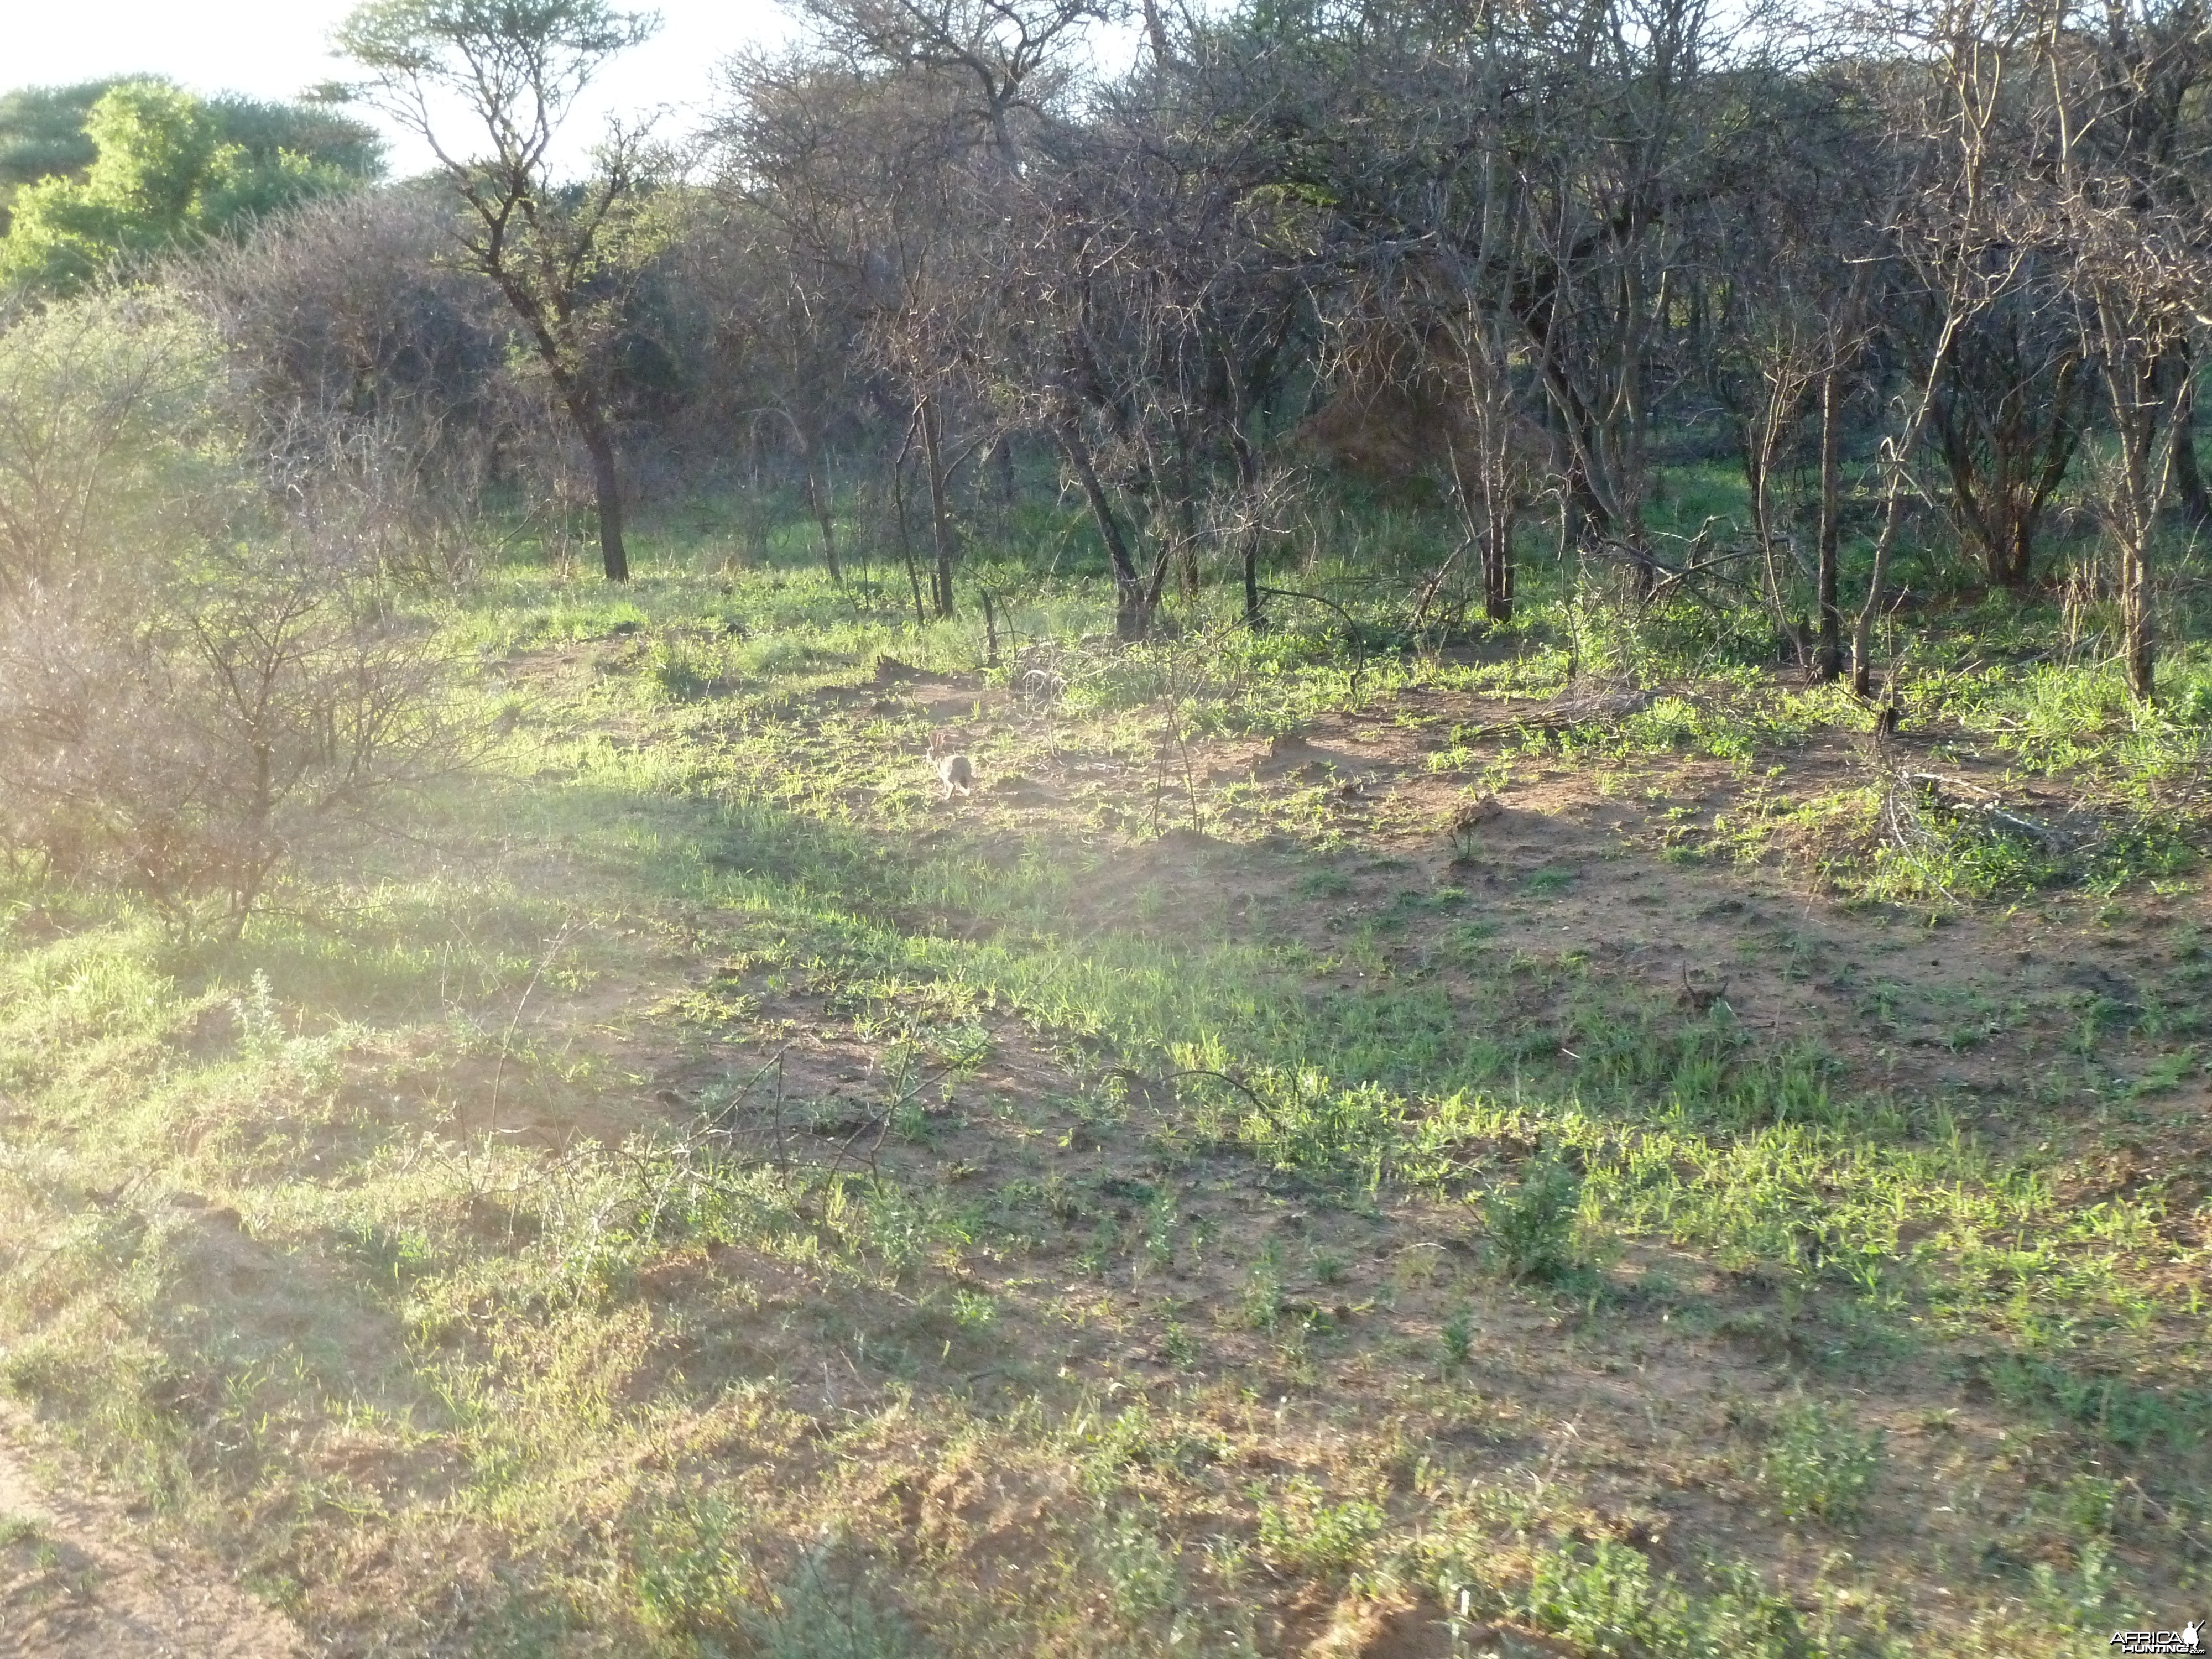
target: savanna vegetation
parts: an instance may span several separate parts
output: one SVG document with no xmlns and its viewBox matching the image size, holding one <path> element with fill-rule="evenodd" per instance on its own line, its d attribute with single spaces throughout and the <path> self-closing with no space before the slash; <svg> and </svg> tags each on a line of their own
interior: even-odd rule
<svg viewBox="0 0 2212 1659">
<path fill-rule="evenodd" d="M 651 27 L 592 0 L 372 0 L 339 34 L 356 81 L 295 108 L 204 100 L 158 80 L 0 99 L 0 1386 L 8 1439 L 128 1532 L 253 1596 L 308 1650 L 365 1655 L 1572 1655 L 1643 1659 L 2106 1652 L 2112 1632 L 2199 1618 L 2212 1582 L 2206 1267 L 2212 1248 L 2212 620 L 2194 398 L 2208 329 L 2211 33 L 2198 0 L 1909 0 L 1765 13 L 1639 0 L 1568 9 L 801 0 L 792 46 L 732 63 L 709 131 L 615 130 L 580 173 L 556 165 L 562 120 L 596 70 Z M 31 1513 L 0 1516 L 0 1632 L 34 1651 L 102 1652 L 99 1565 Z M 391 183 L 349 100 L 411 126 L 439 166 Z"/>
</svg>

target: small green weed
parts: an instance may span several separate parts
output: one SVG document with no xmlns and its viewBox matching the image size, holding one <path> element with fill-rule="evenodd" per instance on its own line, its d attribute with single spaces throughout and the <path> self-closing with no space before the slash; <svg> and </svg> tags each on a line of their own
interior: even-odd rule
<svg viewBox="0 0 2212 1659">
<path fill-rule="evenodd" d="M 665 699 L 677 702 L 690 702 L 706 696 L 715 688 L 717 665 L 709 653 L 690 641 L 665 637 L 655 644 L 647 664 L 649 680 Z"/>
<path fill-rule="evenodd" d="M 1261 1552 L 1278 1570 L 1320 1575 L 1358 1566 L 1384 1529 L 1387 1516 L 1371 1502 L 1356 1499 L 1339 1504 L 1328 1503 L 1320 1486 L 1301 1476 L 1286 1484 L 1278 1497 L 1259 1498 L 1258 1535 Z"/>
<path fill-rule="evenodd" d="M 2080 1376 L 2044 1359 L 2007 1357 L 1989 1368 L 1988 1381 L 1998 1397 L 2016 1407 L 2043 1411 L 2077 1425 L 2119 1447 L 2136 1451 L 2161 1441 L 2179 1447 L 2197 1443 L 2212 1426 L 2212 1393 L 2203 1390 L 2161 1391 L 2135 1387 L 2118 1378 Z"/>
<path fill-rule="evenodd" d="M 1442 1325 L 1440 1336 L 1448 1362 L 1454 1366 L 1465 1364 L 1470 1356 L 1474 1334 L 1474 1325 L 1471 1312 L 1464 1309 L 1457 1311 Z"/>
<path fill-rule="evenodd" d="M 1287 1310 L 1287 1303 L 1278 1267 L 1271 1254 L 1263 1255 L 1251 1268 L 1242 1294 L 1242 1313 L 1244 1322 L 1254 1330 L 1273 1331 Z"/>
<path fill-rule="evenodd" d="M 1579 1264 L 1574 1234 L 1582 1197 L 1582 1181 L 1576 1172 L 1555 1156 L 1546 1156 L 1528 1167 L 1516 1188 L 1486 1200 L 1483 1212 L 1500 1267 L 1510 1278 L 1536 1282 L 1557 1281 L 1569 1275 Z"/>
<path fill-rule="evenodd" d="M 842 1568 L 823 1550 L 805 1556 L 795 1573 L 775 1590 L 766 1610 L 746 1610 L 740 1621 L 760 1659 L 911 1659 L 925 1652 L 898 1614 L 878 1603 L 861 1574 Z"/>
<path fill-rule="evenodd" d="M 659 1513 L 641 1529 L 632 1583 L 638 1613 L 647 1628 L 668 1633 L 697 1637 L 732 1633 L 747 1595 L 749 1573 L 732 1542 L 740 1528 L 738 1517 L 720 1501 L 708 1498 Z"/>
<path fill-rule="evenodd" d="M 2033 1601 L 2045 1617 L 2062 1626 L 2087 1636 L 2110 1628 L 2108 1609 L 2118 1584 L 2118 1569 L 2111 1558 L 2111 1544 L 2104 1538 L 2093 1538 L 2082 1546 L 2071 1571 L 2064 1572 L 2050 1562 L 2036 1562 L 2029 1573 Z"/>
<path fill-rule="evenodd" d="M 1124 1625 L 1135 1626 L 1175 1607 L 1182 1597 L 1176 1557 L 1141 1512 L 1117 1515 L 1106 1527 L 1094 1546 L 1097 1564 L 1102 1569 L 1114 1613 Z"/>
<path fill-rule="evenodd" d="M 1782 1413 L 1762 1468 L 1762 1478 L 1775 1495 L 1784 1515 L 1793 1520 L 1818 1519 L 1836 1526 L 1848 1526 L 1859 1516 L 1881 1462 L 1883 1437 L 1879 1431 L 1861 1433 L 1846 1419 L 1816 1401 L 1802 1401 Z"/>
<path fill-rule="evenodd" d="M 1711 1569 L 1711 1594 L 1694 1593 L 1669 1576 L 1654 1577 L 1648 1559 L 1637 1549 L 1610 1540 L 1600 1540 L 1587 1553 L 1559 1547 L 1538 1555 L 1523 1610 L 1530 1623 L 1563 1636 L 1583 1651 L 1624 1659 L 1807 1659 L 1827 1650 L 1804 1630 L 1792 1604 L 1768 1589 L 1751 1569 L 1733 1564 Z"/>
<path fill-rule="evenodd" d="M 0 1516 L 0 1548 L 27 1542 L 36 1542 L 45 1538 L 45 1524 L 34 1517 L 14 1515 Z"/>
</svg>

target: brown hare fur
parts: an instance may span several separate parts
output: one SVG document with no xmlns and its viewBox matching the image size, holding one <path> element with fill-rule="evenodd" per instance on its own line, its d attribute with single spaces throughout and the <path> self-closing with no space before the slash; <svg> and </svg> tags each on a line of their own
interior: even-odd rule
<svg viewBox="0 0 2212 1659">
<path fill-rule="evenodd" d="M 929 743 L 929 754 L 933 765 L 948 799 L 957 790 L 964 796 L 970 793 L 975 783 L 975 769 L 972 761 L 965 753 L 958 751 L 949 732 L 941 730 L 933 732 Z"/>
</svg>

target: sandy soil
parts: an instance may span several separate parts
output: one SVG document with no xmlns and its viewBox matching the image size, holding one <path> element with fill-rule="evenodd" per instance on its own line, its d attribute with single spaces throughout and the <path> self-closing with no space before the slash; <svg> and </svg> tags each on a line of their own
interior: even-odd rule
<svg viewBox="0 0 2212 1659">
<path fill-rule="evenodd" d="M 0 1654 L 26 1659 L 292 1659 L 307 1650 L 290 1621 L 253 1600 L 210 1565 L 143 1542 L 140 1529 L 121 1509 L 79 1481 L 65 1494 L 37 1477 L 11 1437 L 12 1425 L 0 1419 Z"/>
</svg>

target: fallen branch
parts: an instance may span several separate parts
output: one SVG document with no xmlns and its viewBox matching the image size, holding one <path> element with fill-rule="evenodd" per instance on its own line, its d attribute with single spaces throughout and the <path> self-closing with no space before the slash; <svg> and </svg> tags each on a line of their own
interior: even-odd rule
<svg viewBox="0 0 2212 1659">
<path fill-rule="evenodd" d="M 1566 730 L 1597 719 L 1617 720 L 1641 711 L 1653 702 L 1654 693 L 1637 688 L 1617 688 L 1588 694 L 1578 693 L 1552 700 L 1540 713 L 1468 728 L 1468 737 L 1479 738 L 1521 732 Z"/>
<path fill-rule="evenodd" d="M 1898 774 L 1900 781 L 1936 790 L 1939 804 L 1952 811 L 1966 810 L 1990 823 L 2055 851 L 2070 850 L 2091 837 L 2075 835 L 2013 811 L 2002 805 L 2002 798 L 1995 792 L 1969 781 L 1929 772 L 1905 772 Z M 1964 801 L 1957 806 L 1942 799 L 1941 792 L 1947 789 L 1979 799 Z"/>
<path fill-rule="evenodd" d="M 1355 652 L 1355 664 L 1351 684 L 1352 693 L 1356 699 L 1366 665 L 1366 654 L 1359 625 L 1348 609 L 1338 602 L 1322 595 L 1270 586 L 1260 586 L 1257 591 L 1267 595 L 1302 600 L 1322 605 L 1337 612 L 1344 621 L 1348 638 Z"/>
</svg>

